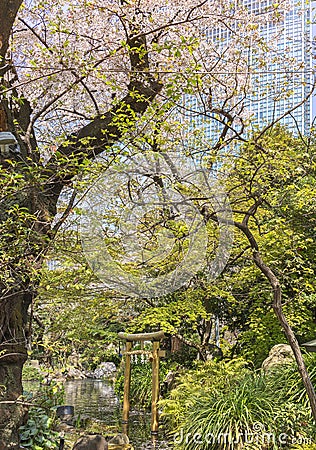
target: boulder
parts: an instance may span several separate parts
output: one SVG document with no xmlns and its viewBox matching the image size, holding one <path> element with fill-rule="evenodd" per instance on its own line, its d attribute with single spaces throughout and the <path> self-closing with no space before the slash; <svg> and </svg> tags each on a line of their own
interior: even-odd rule
<svg viewBox="0 0 316 450">
<path fill-rule="evenodd" d="M 85 371 L 85 374 L 86 378 L 92 378 L 93 380 L 94 376 L 94 371 Z"/>
<path fill-rule="evenodd" d="M 117 370 L 115 364 L 112 362 L 102 362 L 99 367 L 95 369 L 93 373 L 93 377 L 96 379 L 109 378 L 114 376 Z"/>
<path fill-rule="evenodd" d="M 165 394 L 171 390 L 174 385 L 177 374 L 177 372 L 175 371 L 170 370 L 167 374 L 162 384 L 161 389 L 162 394 Z"/>
<path fill-rule="evenodd" d="M 78 439 L 75 443 L 72 450 L 108 450 L 108 445 L 104 437 L 100 435 L 87 435 Z"/>
<path fill-rule="evenodd" d="M 74 368 L 70 368 L 67 373 L 66 376 L 66 380 L 76 380 L 85 379 L 86 377 L 86 376 L 80 369 Z"/>
<path fill-rule="evenodd" d="M 289 344 L 277 344 L 270 349 L 269 356 L 262 362 L 262 368 L 266 371 L 279 365 L 286 364 L 292 364 L 295 360 L 293 352 Z"/>
<path fill-rule="evenodd" d="M 129 440 L 128 436 L 124 433 L 120 433 L 113 437 L 107 442 L 105 438 L 101 435 L 87 435 L 79 438 L 75 443 L 72 450 L 121 450 L 129 448 L 130 449 L 134 449 L 129 444 Z"/>
<path fill-rule="evenodd" d="M 123 446 L 127 444 L 129 444 L 129 440 L 128 436 L 124 433 L 119 433 L 114 437 L 109 440 L 108 443 L 114 445 Z"/>
</svg>

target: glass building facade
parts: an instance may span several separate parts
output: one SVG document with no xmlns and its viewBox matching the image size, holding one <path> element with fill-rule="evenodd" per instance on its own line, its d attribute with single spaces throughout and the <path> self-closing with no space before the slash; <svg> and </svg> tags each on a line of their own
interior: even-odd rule
<svg viewBox="0 0 316 450">
<path fill-rule="evenodd" d="M 254 122 L 261 127 L 277 119 L 281 118 L 280 122 L 290 128 L 296 134 L 308 134 L 313 124 L 315 113 L 315 95 L 310 95 L 314 80 L 314 62 L 313 39 L 316 35 L 313 21 L 315 1 L 308 1 L 300 4 L 295 0 L 290 0 L 288 8 L 279 22 L 268 22 L 260 26 L 260 34 L 271 49 L 271 42 L 273 46 L 269 53 L 269 64 L 262 69 L 253 67 L 253 73 L 251 82 L 252 90 L 246 101 L 246 105 Z M 250 0 L 244 0 L 244 5 L 254 14 L 264 14 L 271 1 L 267 0 L 260 1 Z"/>
<path fill-rule="evenodd" d="M 278 122 L 290 129 L 295 135 L 308 135 L 313 126 L 316 112 L 316 99 L 315 94 L 311 93 L 315 77 L 314 73 L 316 52 L 313 47 L 316 43 L 316 27 L 314 23 L 316 0 L 300 0 L 288 0 L 287 8 L 279 13 L 278 20 L 273 19 L 271 12 L 275 4 L 275 0 L 235 0 L 241 2 L 246 9 L 258 19 L 255 23 L 256 31 L 262 39 L 262 45 L 257 49 L 255 45 L 244 50 L 247 54 L 249 77 L 248 85 L 241 98 L 235 98 L 235 104 L 243 104 L 243 111 L 250 127 L 261 129 L 274 122 Z M 184 99 L 185 106 L 196 113 L 182 113 L 182 118 L 187 119 L 190 115 L 190 128 L 200 132 L 200 141 L 204 141 L 206 146 L 209 141 L 216 142 L 223 128 L 220 120 L 216 119 L 216 114 L 212 114 L 213 120 L 206 119 L 205 114 L 198 115 L 198 111 L 203 111 L 207 102 L 206 97 L 203 102 L 195 96 L 186 95 Z M 234 30 L 230 31 L 225 27 L 217 29 L 207 29 L 205 37 L 223 51 L 229 46 L 231 35 Z M 193 149 L 197 142 L 195 135 L 190 146 Z M 202 154 L 203 142 L 196 153 Z"/>
</svg>

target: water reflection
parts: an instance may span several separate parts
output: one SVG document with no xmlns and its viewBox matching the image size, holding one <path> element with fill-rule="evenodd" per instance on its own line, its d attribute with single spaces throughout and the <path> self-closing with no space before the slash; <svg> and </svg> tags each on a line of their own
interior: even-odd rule
<svg viewBox="0 0 316 450">
<path fill-rule="evenodd" d="M 111 385 L 99 380 L 76 380 L 74 381 L 67 381 L 65 385 L 66 400 L 66 404 L 73 405 L 75 408 L 76 415 L 85 416 L 94 419 L 104 420 L 109 425 L 116 425 L 120 419 L 120 406 L 117 398 Z"/>
<path fill-rule="evenodd" d="M 120 425 L 121 417 L 121 406 L 112 385 L 104 381 L 86 379 L 88 380 L 81 380 L 69 381 L 65 383 L 66 403 L 75 407 L 75 415 L 86 416 L 92 419 L 98 419 L 103 421 L 109 425 Z M 132 444 L 136 450 L 150 450 L 154 449 L 161 450 L 172 450 L 165 441 L 158 441 L 153 445 L 150 436 L 150 414 L 142 411 L 135 410 L 131 410 L 130 414 L 129 429 L 129 437 Z"/>
</svg>

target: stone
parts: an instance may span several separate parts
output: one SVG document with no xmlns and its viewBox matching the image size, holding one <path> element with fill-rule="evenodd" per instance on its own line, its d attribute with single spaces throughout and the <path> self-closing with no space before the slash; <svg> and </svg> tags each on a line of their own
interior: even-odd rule
<svg viewBox="0 0 316 450">
<path fill-rule="evenodd" d="M 295 360 L 293 352 L 289 344 L 277 344 L 270 349 L 269 356 L 262 362 L 262 368 L 266 371 L 277 366 L 285 364 L 292 364 Z"/>
<path fill-rule="evenodd" d="M 99 367 L 95 369 L 95 371 L 93 373 L 93 377 L 96 379 L 109 378 L 114 376 L 117 370 L 117 369 L 114 363 L 112 362 L 102 362 Z"/>
<path fill-rule="evenodd" d="M 178 372 L 174 371 L 170 370 L 167 374 L 162 384 L 161 389 L 162 393 L 166 393 L 171 390 L 174 385 L 177 373 Z"/>
<path fill-rule="evenodd" d="M 88 378 L 93 379 L 94 377 L 94 371 L 85 371 L 85 375 L 87 379 Z"/>
<path fill-rule="evenodd" d="M 39 360 L 30 360 L 30 366 L 38 370 L 40 370 L 40 365 Z"/>
<path fill-rule="evenodd" d="M 75 430 L 75 428 L 71 425 L 65 422 L 61 422 L 56 425 L 56 430 L 59 432 L 63 432 L 63 433 L 67 432 L 71 432 Z"/>
<path fill-rule="evenodd" d="M 114 437 L 109 440 L 109 444 L 120 445 L 124 445 L 129 444 L 129 440 L 128 436 L 124 433 L 119 433 Z"/>
<path fill-rule="evenodd" d="M 100 435 L 87 435 L 78 439 L 75 443 L 72 450 L 108 450 L 108 445 L 104 437 Z"/>
<path fill-rule="evenodd" d="M 76 368 L 70 368 L 68 371 L 67 375 L 66 373 L 66 380 L 76 380 L 85 379 L 86 377 L 86 375 L 80 370 Z"/>
</svg>

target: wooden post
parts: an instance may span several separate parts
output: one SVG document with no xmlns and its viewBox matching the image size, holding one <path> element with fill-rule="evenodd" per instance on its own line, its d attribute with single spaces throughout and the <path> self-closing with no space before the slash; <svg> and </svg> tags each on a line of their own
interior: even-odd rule
<svg viewBox="0 0 316 450">
<path fill-rule="evenodd" d="M 123 425 L 123 431 L 127 434 L 127 428 L 129 414 L 130 404 L 129 400 L 130 392 L 131 368 L 131 357 L 132 343 L 139 341 L 141 342 L 141 351 L 134 354 L 136 354 L 144 352 L 144 341 L 149 340 L 153 342 L 152 353 L 152 405 L 151 428 L 151 432 L 153 436 L 154 449 L 156 441 L 154 437 L 158 434 L 158 428 L 159 422 L 158 411 L 159 389 L 159 364 L 160 356 L 163 356 L 163 350 L 160 354 L 159 347 L 160 349 L 160 340 L 165 337 L 164 331 L 157 331 L 157 332 L 133 334 L 128 334 L 122 332 L 118 333 L 118 337 L 123 340 L 126 340 L 125 363 L 124 395 L 123 406 L 123 417 L 122 421 Z"/>
<path fill-rule="evenodd" d="M 153 341 L 152 358 L 152 403 L 151 414 L 152 412 L 151 421 L 151 433 L 154 435 L 158 433 L 159 419 L 158 415 L 158 411 L 159 389 L 159 351 L 160 341 Z"/>
<path fill-rule="evenodd" d="M 131 369 L 131 355 L 127 353 L 130 352 L 132 348 L 132 342 L 127 341 L 126 344 L 125 365 L 124 386 L 123 410 L 123 417 L 122 422 L 123 424 L 127 424 L 128 422 L 130 406 L 130 391 Z"/>
</svg>

